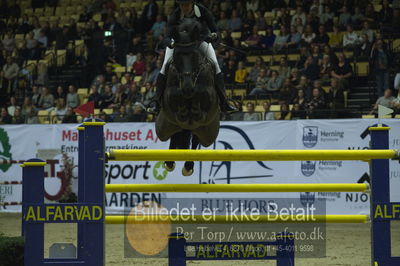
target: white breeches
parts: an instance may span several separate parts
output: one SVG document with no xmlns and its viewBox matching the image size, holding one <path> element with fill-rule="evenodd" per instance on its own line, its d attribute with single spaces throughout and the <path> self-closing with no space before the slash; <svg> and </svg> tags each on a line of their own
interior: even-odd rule
<svg viewBox="0 0 400 266">
<path fill-rule="evenodd" d="M 200 45 L 199 47 L 203 54 L 204 54 L 214 63 L 216 71 L 216 74 L 220 74 L 221 70 L 218 63 L 215 51 L 212 45 L 212 44 L 203 41 Z M 167 64 L 171 59 L 173 55 L 173 49 L 167 47 L 166 50 L 163 64 L 160 73 L 164 75 L 165 75 L 165 72 Z"/>
<path fill-rule="evenodd" d="M 400 88 L 400 73 L 397 73 L 394 80 L 394 89 L 396 90 Z"/>
</svg>

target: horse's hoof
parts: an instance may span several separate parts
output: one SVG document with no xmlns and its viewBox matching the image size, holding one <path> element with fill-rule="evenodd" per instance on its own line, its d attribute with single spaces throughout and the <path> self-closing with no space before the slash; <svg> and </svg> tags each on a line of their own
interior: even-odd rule
<svg viewBox="0 0 400 266">
<path fill-rule="evenodd" d="M 184 166 L 182 169 L 182 175 L 185 176 L 191 176 L 192 175 L 194 171 L 193 168 L 189 170 L 187 170 Z"/>
<path fill-rule="evenodd" d="M 165 169 L 169 172 L 172 172 L 175 168 L 176 165 L 175 162 L 165 162 L 164 165 Z"/>
</svg>

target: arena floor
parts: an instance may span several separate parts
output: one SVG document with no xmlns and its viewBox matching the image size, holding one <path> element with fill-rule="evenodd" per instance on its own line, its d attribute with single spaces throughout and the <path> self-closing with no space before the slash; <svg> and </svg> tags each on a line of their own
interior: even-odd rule
<svg viewBox="0 0 400 266">
<path fill-rule="evenodd" d="M 315 259 L 296 259 L 296 266 L 366 266 L 371 265 L 370 258 L 370 233 L 368 224 L 328 224 L 327 229 L 327 257 Z M 124 244 L 123 237 L 124 229 L 123 225 L 107 225 L 106 230 L 106 265 L 153 265 L 162 266 L 167 265 L 167 259 L 148 259 L 144 260 L 124 258 L 123 248 Z M 45 251 L 49 247 L 48 243 L 61 242 L 74 242 L 73 234 L 74 226 L 69 224 L 64 224 L 62 230 L 60 230 L 60 224 L 53 224 L 46 227 L 45 235 L 46 241 Z M 9 236 L 16 236 L 20 235 L 20 222 L 21 216 L 17 214 L 0 213 L 0 233 Z M 215 261 L 204 261 L 202 262 L 196 261 L 194 262 L 189 262 L 188 265 L 211 265 L 215 266 L 240 265 L 275 265 L 274 261 L 230 261 L 225 262 Z M 392 251 L 394 255 L 400 255 L 400 227 L 398 223 L 392 227 L 396 228 L 393 235 L 392 246 L 394 247 Z"/>
</svg>

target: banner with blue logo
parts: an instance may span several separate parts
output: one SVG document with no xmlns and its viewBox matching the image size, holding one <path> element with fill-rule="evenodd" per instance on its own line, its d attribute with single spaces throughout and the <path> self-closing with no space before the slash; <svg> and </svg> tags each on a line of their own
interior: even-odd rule
<svg viewBox="0 0 400 266">
<path fill-rule="evenodd" d="M 310 161 L 288 162 L 260 162 L 196 162 L 194 174 L 189 177 L 182 176 L 181 171 L 184 163 L 178 162 L 173 172 L 166 172 L 162 162 L 111 162 L 106 167 L 106 183 L 112 184 L 149 183 L 165 184 L 172 183 L 192 184 L 199 183 L 215 184 L 308 183 L 362 183 L 370 180 L 368 163 L 356 161 Z M 222 123 L 220 133 L 216 142 L 211 146 L 204 149 L 368 149 L 370 137 L 367 128 L 372 125 L 377 124 L 378 120 L 347 119 L 349 120 L 308 120 L 286 121 L 238 122 Z M 60 125 L 13 125 L 0 127 L 0 159 L 24 160 L 35 157 L 47 160 L 45 184 L 47 202 L 66 200 L 77 190 L 77 170 L 78 138 L 77 125 L 60 124 Z M 157 140 L 153 123 L 110 123 L 105 126 L 106 149 L 168 149 L 168 143 Z M 322 193 L 304 192 L 302 193 L 255 193 L 253 198 L 292 198 L 304 204 L 319 201 L 326 201 L 328 214 L 364 214 L 369 212 L 369 195 L 362 193 Z M 106 197 L 107 212 L 120 213 L 127 207 L 134 207 L 138 202 L 150 200 L 161 202 L 166 198 L 189 197 L 216 198 L 214 193 L 187 194 L 167 193 L 108 193 Z M 21 202 L 21 185 L 0 185 L 0 202 Z M 393 161 L 390 168 L 392 189 L 391 195 L 392 201 L 400 201 L 400 191 L 393 188 L 400 187 L 400 162 Z M 17 165 L 0 165 L 0 181 L 21 181 L 21 168 Z M 393 119 L 381 121 L 392 128 L 390 132 L 390 148 L 400 149 L 400 121 Z M 0 211 L 21 211 L 20 206 L 8 206 L 4 207 L 0 205 Z M 249 197 L 248 193 L 243 194 L 218 194 L 218 197 Z"/>
</svg>

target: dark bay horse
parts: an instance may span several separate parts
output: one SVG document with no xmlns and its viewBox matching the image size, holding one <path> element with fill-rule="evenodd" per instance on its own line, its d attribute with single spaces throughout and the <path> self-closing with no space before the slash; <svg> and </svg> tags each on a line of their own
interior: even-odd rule
<svg viewBox="0 0 400 266">
<path fill-rule="evenodd" d="M 173 58 L 167 69 L 167 82 L 165 91 L 163 94 L 161 104 L 161 110 L 156 120 L 156 131 L 158 138 L 162 141 L 166 141 L 170 138 L 170 149 L 197 149 L 198 145 L 209 146 L 215 141 L 219 132 L 220 122 L 220 112 L 217 94 L 215 88 L 215 71 L 212 64 L 198 48 L 201 41 L 200 31 L 201 27 L 200 23 L 193 19 L 184 19 L 182 23 L 177 27 L 173 34 L 175 43 Z M 193 171 L 194 162 L 186 162 L 182 172 L 185 176 L 191 175 Z M 172 171 L 175 166 L 175 162 L 165 162 L 165 166 L 168 171 Z"/>
</svg>

